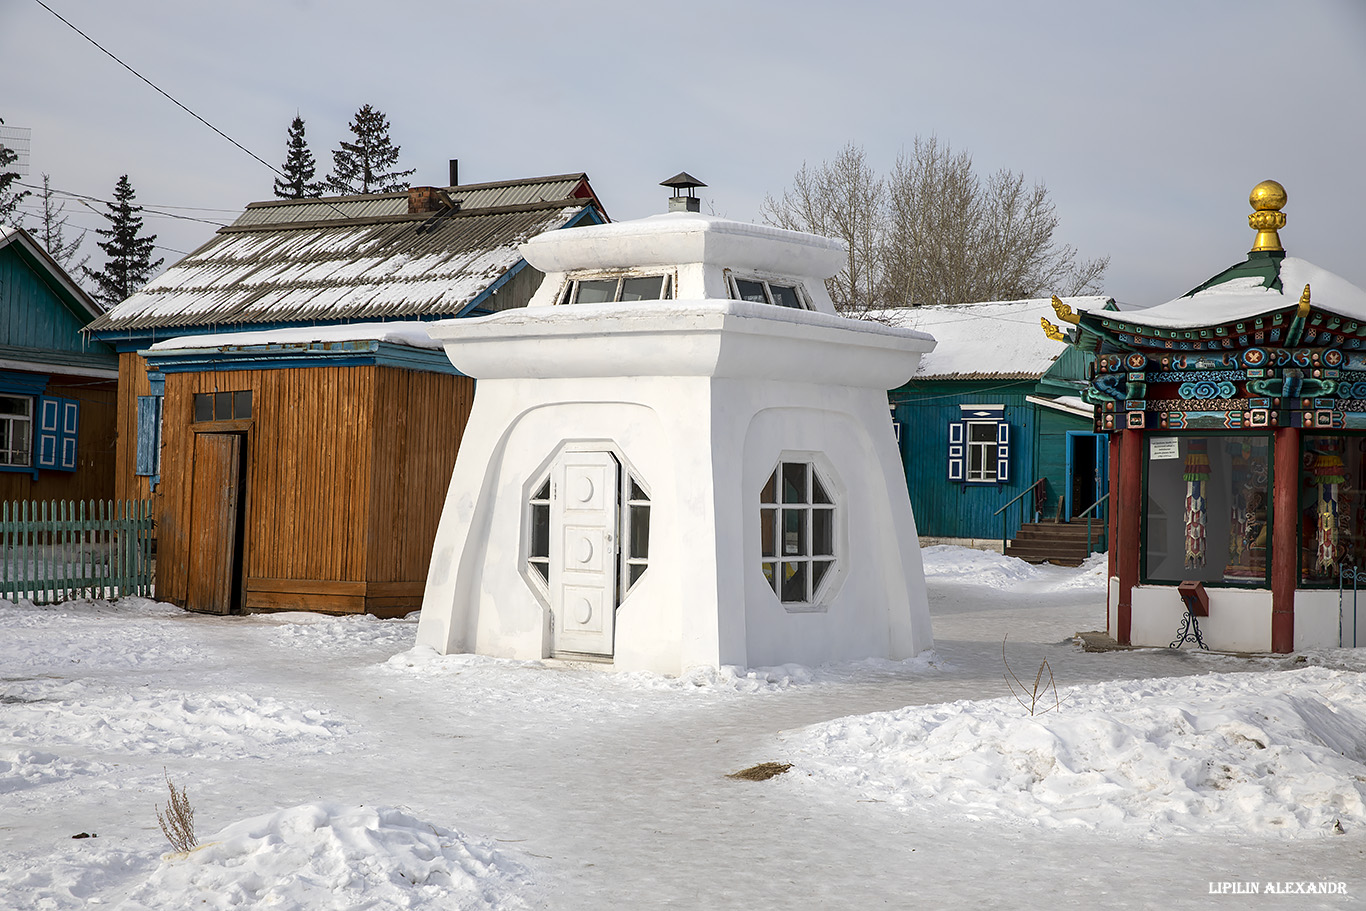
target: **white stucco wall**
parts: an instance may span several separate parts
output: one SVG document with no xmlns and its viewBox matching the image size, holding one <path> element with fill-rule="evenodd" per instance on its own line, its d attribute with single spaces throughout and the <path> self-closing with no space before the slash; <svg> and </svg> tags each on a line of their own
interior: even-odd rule
<svg viewBox="0 0 1366 911">
<path fill-rule="evenodd" d="M 909 374 L 928 341 L 918 334 L 851 324 L 838 318 L 734 301 L 568 307 L 505 314 L 436 326 L 456 366 L 479 378 L 475 404 L 464 437 L 439 527 L 419 630 L 419 643 L 439 649 L 528 659 L 550 655 L 552 617 L 526 568 L 526 505 L 531 487 L 564 447 L 613 451 L 647 486 L 651 499 L 649 568 L 616 611 L 615 666 L 674 674 L 694 665 L 760 666 L 873 657 L 904 658 L 931 646 L 932 639 L 916 533 L 884 392 Z M 824 602 L 811 609 L 781 605 L 760 570 L 759 491 L 781 457 L 822 459 L 835 482 L 840 523 L 838 576 Z"/>
<path fill-rule="evenodd" d="M 1198 618 L 1200 630 L 1205 644 L 1214 650 L 1246 652 L 1265 652 L 1271 649 L 1271 599 L 1269 589 L 1252 589 L 1206 588 L 1209 599 L 1209 616 Z M 1186 608 L 1174 586 L 1140 585 L 1134 588 L 1131 627 L 1131 643 L 1138 646 L 1165 647 L 1176 639 Z M 1196 647 L 1188 641 L 1184 648 Z"/>
</svg>

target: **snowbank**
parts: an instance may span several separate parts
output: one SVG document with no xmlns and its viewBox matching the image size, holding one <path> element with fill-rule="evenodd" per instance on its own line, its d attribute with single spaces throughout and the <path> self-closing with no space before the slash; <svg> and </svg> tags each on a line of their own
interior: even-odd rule
<svg viewBox="0 0 1366 911">
<path fill-rule="evenodd" d="M 926 577 L 942 581 L 958 582 L 998 589 L 1023 589 L 1036 592 L 1074 590 L 1088 590 L 1105 591 L 1106 554 L 1094 554 L 1078 568 L 1031 564 L 1015 557 L 954 545 L 932 545 L 921 550 Z"/>
<path fill-rule="evenodd" d="M 962 701 L 840 719 L 808 728 L 789 739 L 797 772 L 805 772 L 814 784 L 905 807 L 1041 825 L 1152 834 L 1216 832 L 1294 837 L 1323 835 L 1366 827 L 1366 696 L 1366 678 L 1356 673 L 1310 668 L 1298 671 L 1113 682 L 1063 690 L 1061 709 L 1032 717 L 1016 700 Z"/>
<path fill-rule="evenodd" d="M 522 898 L 531 881 L 527 869 L 488 842 L 469 838 L 458 831 L 426 823 L 396 809 L 319 803 L 282 810 L 232 824 L 189 853 L 165 854 L 159 867 L 117 907 L 122 911 L 175 908 L 229 909 L 280 908 L 311 909 L 400 909 L 414 906 L 509 911 L 528 907 Z"/>
</svg>

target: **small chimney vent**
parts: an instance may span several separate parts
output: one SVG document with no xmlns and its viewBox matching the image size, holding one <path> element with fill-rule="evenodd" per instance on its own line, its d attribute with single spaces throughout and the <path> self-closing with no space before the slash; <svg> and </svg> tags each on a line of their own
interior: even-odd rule
<svg viewBox="0 0 1366 911">
<path fill-rule="evenodd" d="M 708 186 L 685 172 L 680 173 L 659 184 L 675 191 L 674 195 L 669 199 L 668 212 L 700 212 L 700 200 L 696 198 L 693 192 L 695 188 Z"/>
<path fill-rule="evenodd" d="M 453 187 L 459 185 L 459 164 L 458 159 L 449 159 L 449 186 Z"/>
</svg>

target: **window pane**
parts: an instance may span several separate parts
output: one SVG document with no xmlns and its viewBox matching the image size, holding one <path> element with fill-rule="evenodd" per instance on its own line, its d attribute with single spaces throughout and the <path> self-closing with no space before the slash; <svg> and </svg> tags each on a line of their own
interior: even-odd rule
<svg viewBox="0 0 1366 911">
<path fill-rule="evenodd" d="M 833 555 L 834 509 L 813 509 L 811 518 L 812 526 L 812 554 L 824 556 Z"/>
<path fill-rule="evenodd" d="M 29 416 L 30 412 L 31 399 L 12 396 L 0 396 L 0 414 Z"/>
<path fill-rule="evenodd" d="M 550 521 L 550 511 L 548 505 L 539 504 L 531 506 L 531 529 L 530 556 L 547 558 L 549 553 Z"/>
<path fill-rule="evenodd" d="M 781 467 L 783 480 L 783 503 L 807 503 L 807 475 L 808 467 L 806 463 L 783 463 Z"/>
<path fill-rule="evenodd" d="M 549 500 L 549 479 L 547 479 L 536 492 L 533 496 L 533 499 L 540 500 Z"/>
<path fill-rule="evenodd" d="M 776 557 L 776 545 L 777 509 L 761 509 L 761 556 L 766 557 Z"/>
<path fill-rule="evenodd" d="M 622 282 L 621 301 L 661 300 L 665 280 L 663 275 L 646 277 L 624 278 Z"/>
<path fill-rule="evenodd" d="M 813 496 L 812 502 L 822 504 L 830 504 L 834 502 L 830 497 L 821 481 L 818 473 L 813 470 L 812 474 Z"/>
<path fill-rule="evenodd" d="M 634 478 L 630 478 L 628 498 L 631 500 L 648 501 L 649 499 L 642 487 L 638 484 Z"/>
<path fill-rule="evenodd" d="M 581 303 L 587 303 L 610 302 L 615 300 L 618 283 L 618 279 L 605 279 L 603 280 L 582 280 L 577 283 L 578 288 L 576 302 Z"/>
<path fill-rule="evenodd" d="M 786 307 L 798 309 L 804 309 L 797 291 L 795 287 L 775 284 L 770 282 L 769 289 L 775 304 Z"/>
<path fill-rule="evenodd" d="M 548 562 L 543 562 L 533 561 L 530 566 L 548 583 Z"/>
<path fill-rule="evenodd" d="M 812 588 L 813 594 L 817 592 L 823 580 L 829 571 L 834 566 L 833 561 L 813 561 L 812 566 Z"/>
<path fill-rule="evenodd" d="M 763 573 L 771 588 L 777 593 L 776 570 L 776 564 L 771 562 L 766 562 L 762 564 Z"/>
<path fill-rule="evenodd" d="M 1270 449 L 1268 437 L 1171 434 L 1178 443 L 1177 458 L 1153 458 L 1150 446 L 1143 445 L 1148 471 L 1147 501 L 1144 512 L 1145 578 L 1162 582 L 1198 581 L 1265 586 L 1269 551 Z"/>
<path fill-rule="evenodd" d="M 252 415 L 252 394 L 251 390 L 232 392 L 233 400 L 232 416 L 236 419 L 249 419 Z"/>
<path fill-rule="evenodd" d="M 807 548 L 806 524 L 807 520 L 807 509 L 784 509 L 782 512 L 783 556 L 807 556 L 811 553 Z"/>
<path fill-rule="evenodd" d="M 628 566 L 628 587 L 634 585 L 647 568 L 645 564 L 633 564 Z"/>
<path fill-rule="evenodd" d="M 997 431 L 995 423 L 987 423 L 977 422 L 968 424 L 969 438 L 969 442 L 978 442 L 995 443 L 997 439 Z"/>
<path fill-rule="evenodd" d="M 629 507 L 629 542 L 628 557 L 634 559 L 642 559 L 648 556 L 650 509 L 649 505 L 634 505 Z"/>
<path fill-rule="evenodd" d="M 776 490 L 778 471 L 775 469 L 774 473 L 768 479 L 761 492 L 761 502 L 765 504 L 777 503 L 776 494 Z"/>
<path fill-rule="evenodd" d="M 213 420 L 226 420 L 231 418 L 232 412 L 232 392 L 218 392 L 213 394 Z"/>
<path fill-rule="evenodd" d="M 762 283 L 757 281 L 742 279 L 735 279 L 736 288 L 740 300 L 761 303 L 767 303 Z"/>
<path fill-rule="evenodd" d="M 673 290 L 672 276 L 665 276 L 664 286 L 661 295 L 661 299 L 673 299 L 674 295 Z"/>
<path fill-rule="evenodd" d="M 196 393 L 193 398 L 194 415 L 193 420 L 197 422 L 213 421 L 213 402 L 212 395 L 208 394 Z"/>
<path fill-rule="evenodd" d="M 803 562 L 781 564 L 782 570 L 782 578 L 780 599 L 784 602 L 804 602 L 808 600 L 807 589 L 807 564 Z"/>
</svg>

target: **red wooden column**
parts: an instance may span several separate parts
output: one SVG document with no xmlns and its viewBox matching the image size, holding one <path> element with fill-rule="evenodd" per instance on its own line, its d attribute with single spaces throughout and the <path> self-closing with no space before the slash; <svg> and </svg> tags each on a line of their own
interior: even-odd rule
<svg viewBox="0 0 1366 911">
<path fill-rule="evenodd" d="M 1107 538 L 1108 552 L 1108 567 L 1106 583 L 1107 597 L 1107 632 L 1116 637 L 1118 631 L 1109 628 L 1111 588 L 1109 579 L 1118 575 L 1118 532 L 1117 528 L 1119 479 L 1120 475 L 1120 438 L 1118 433 L 1112 433 L 1108 439 L 1108 474 L 1111 497 L 1106 510 L 1108 530 Z"/>
<path fill-rule="evenodd" d="M 1142 430 L 1128 429 L 1120 431 L 1118 488 L 1119 500 L 1114 506 L 1117 530 L 1116 539 L 1119 597 L 1117 609 L 1118 628 L 1115 632 L 1115 638 L 1119 644 L 1131 644 L 1132 604 L 1132 590 L 1137 585 L 1139 574 L 1143 456 L 1144 435 Z"/>
<path fill-rule="evenodd" d="M 1294 650 L 1294 600 L 1297 583 L 1298 529 L 1299 521 L 1298 492 L 1300 477 L 1300 428 L 1277 428 L 1274 434 L 1274 478 L 1271 581 L 1272 611 L 1271 648 L 1274 653 L 1287 653 Z"/>
</svg>

